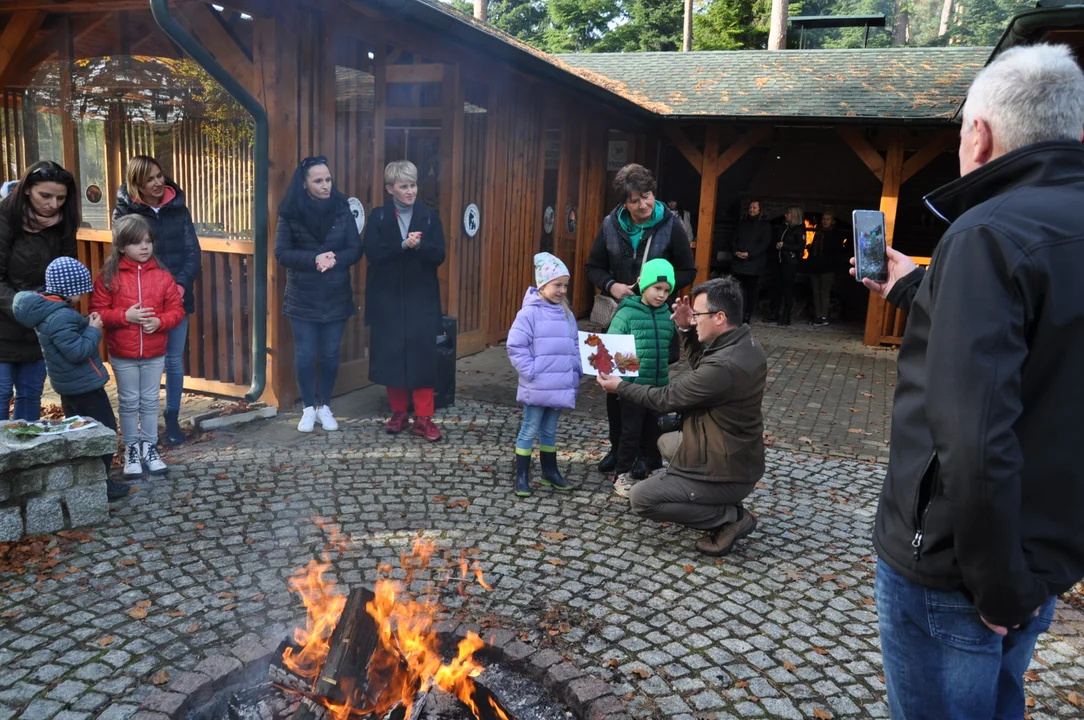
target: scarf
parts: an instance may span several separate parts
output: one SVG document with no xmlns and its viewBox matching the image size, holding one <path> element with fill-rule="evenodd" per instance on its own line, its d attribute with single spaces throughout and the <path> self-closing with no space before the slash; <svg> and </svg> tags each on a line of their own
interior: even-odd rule
<svg viewBox="0 0 1084 720">
<path fill-rule="evenodd" d="M 645 230 L 658 224 L 665 216 L 667 209 L 665 205 L 660 201 L 656 200 L 651 218 L 646 222 L 642 224 L 637 224 L 632 221 L 631 215 L 627 209 L 623 206 L 619 208 L 617 216 L 621 229 L 628 235 L 634 251 L 637 250 Z"/>
<path fill-rule="evenodd" d="M 28 207 L 26 217 L 23 224 L 23 228 L 26 232 L 33 233 L 38 233 L 47 228 L 53 227 L 61 222 L 63 209 L 59 209 L 52 217 L 41 218 L 33 211 L 32 207 Z"/>
<path fill-rule="evenodd" d="M 403 205 L 393 198 L 393 202 L 398 223 L 401 232 L 402 240 L 406 240 L 413 213 L 414 205 Z"/>
<path fill-rule="evenodd" d="M 144 200 L 137 198 L 132 198 L 134 202 L 148 206 L 157 212 L 175 199 L 177 195 L 177 191 L 167 184 L 164 188 L 161 202 L 156 206 L 146 202 Z"/>
<path fill-rule="evenodd" d="M 324 243 L 336 217 L 337 204 L 333 196 L 325 200 L 314 199 L 306 193 L 302 197 L 298 214 L 298 218 L 318 242 Z"/>
</svg>

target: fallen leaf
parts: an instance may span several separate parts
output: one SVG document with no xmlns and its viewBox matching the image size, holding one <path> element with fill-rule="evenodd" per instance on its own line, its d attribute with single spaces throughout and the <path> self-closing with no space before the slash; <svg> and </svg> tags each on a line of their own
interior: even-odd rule
<svg viewBox="0 0 1084 720">
<path fill-rule="evenodd" d="M 604 665 L 610 667 L 615 667 L 619 665 L 619 661 L 615 658 L 610 658 L 604 662 Z"/>
<path fill-rule="evenodd" d="M 866 597 L 861 600 L 862 604 L 868 605 L 873 607 L 876 603 L 874 599 L 870 597 Z"/>
<path fill-rule="evenodd" d="M 465 508 L 470 506 L 471 502 L 466 499 L 458 499 L 453 501 L 446 503 L 446 508 L 454 508 L 458 507 Z"/>
<path fill-rule="evenodd" d="M 796 672 L 797 668 L 794 664 L 786 660 L 783 664 L 784 669 L 792 673 Z"/>
<path fill-rule="evenodd" d="M 734 687 L 737 689 L 743 689 L 748 687 L 748 682 L 747 682 L 743 680 L 735 683 Z"/>
<path fill-rule="evenodd" d="M 812 442 L 811 438 L 804 436 L 802 436 L 798 438 L 799 442 L 803 444 L 812 444 Z"/>
<path fill-rule="evenodd" d="M 543 544 L 539 543 L 530 546 L 531 548 L 536 550 L 539 551 L 544 551 L 546 548 Z"/>
<path fill-rule="evenodd" d="M 433 503 L 434 502 L 443 502 L 447 500 L 447 496 L 443 495 L 437 495 L 432 498 Z"/>
<path fill-rule="evenodd" d="M 125 558 L 120 561 L 120 564 L 124 566 L 132 566 L 136 565 L 137 561 L 133 558 Z"/>
<path fill-rule="evenodd" d="M 186 628 L 186 632 L 191 633 L 196 632 L 200 627 L 200 622 L 194 622 Z"/>
<path fill-rule="evenodd" d="M 251 600 L 254 601 L 259 602 L 265 599 L 265 594 L 261 593 L 252 597 Z"/>
<path fill-rule="evenodd" d="M 148 613 L 147 609 L 142 607 L 136 607 L 129 611 L 128 615 L 134 619 L 143 619 L 147 617 Z"/>
<path fill-rule="evenodd" d="M 548 563 L 557 566 L 566 564 L 564 563 L 566 562 L 560 559 L 548 559 L 547 561 Z"/>
<path fill-rule="evenodd" d="M 1084 705 L 1084 698 L 1079 694 L 1075 692 L 1070 692 L 1067 697 L 1067 700 L 1073 705 L 1079 707 Z"/>
<path fill-rule="evenodd" d="M 106 647 L 110 645 L 115 641 L 115 637 L 111 635 L 101 638 L 98 642 L 99 647 Z"/>
<path fill-rule="evenodd" d="M 814 652 L 818 654 L 823 656 L 828 654 L 828 651 L 822 648 L 814 648 Z"/>
<path fill-rule="evenodd" d="M 646 679 L 651 677 L 652 673 L 648 670 L 641 668 L 634 668 L 630 670 L 630 673 L 636 675 L 642 679 Z"/>
<path fill-rule="evenodd" d="M 204 523 L 200 522 L 201 523 L 196 523 L 195 528 L 198 530 L 202 530 L 206 527 Z"/>
<path fill-rule="evenodd" d="M 162 670 L 154 674 L 151 678 L 151 682 L 156 685 L 162 685 L 169 681 L 170 677 L 168 672 L 166 670 Z"/>
<path fill-rule="evenodd" d="M 558 542 L 562 541 L 567 538 L 567 535 L 561 532 L 549 532 L 547 531 L 539 533 L 544 537 L 553 541 Z"/>
<path fill-rule="evenodd" d="M 1034 697 L 1027 697 L 1025 701 L 1025 706 L 1030 708 L 1035 706 L 1036 702 Z"/>
<path fill-rule="evenodd" d="M 168 617 L 183 617 L 187 615 L 186 611 L 179 610 L 175 610 L 177 611 L 172 611 L 168 613 Z"/>
<path fill-rule="evenodd" d="M 238 606 L 238 603 L 231 603 L 223 607 L 223 611 L 230 611 L 234 609 Z"/>
<path fill-rule="evenodd" d="M 12 618 L 17 616 L 22 613 L 22 609 L 11 610 L 3 613 L 0 617 L 7 618 Z"/>
<path fill-rule="evenodd" d="M 696 568 L 694 566 L 690 565 L 683 565 L 682 568 L 686 573 L 692 573 L 694 572 Z"/>
<path fill-rule="evenodd" d="M 229 479 L 229 475 L 225 473 L 220 473 L 215 476 L 215 479 L 220 480 L 225 480 Z"/>
<path fill-rule="evenodd" d="M 230 599 L 238 597 L 237 593 L 229 592 L 223 592 L 216 596 L 220 599 Z"/>
<path fill-rule="evenodd" d="M 1025 672 L 1023 677 L 1027 680 L 1031 682 L 1037 682 L 1041 679 L 1037 672 L 1031 671 L 1027 671 L 1029 672 Z"/>
<path fill-rule="evenodd" d="M 245 539 L 245 543 L 249 545 L 253 544 L 257 541 L 253 538 L 250 537 Z"/>
<path fill-rule="evenodd" d="M 819 576 L 822 581 L 826 582 L 835 580 L 838 576 L 834 574 L 822 574 Z"/>
<path fill-rule="evenodd" d="M 814 717 L 818 720 L 830 720 L 834 717 L 829 711 L 819 708 L 814 708 L 813 713 Z"/>
</svg>

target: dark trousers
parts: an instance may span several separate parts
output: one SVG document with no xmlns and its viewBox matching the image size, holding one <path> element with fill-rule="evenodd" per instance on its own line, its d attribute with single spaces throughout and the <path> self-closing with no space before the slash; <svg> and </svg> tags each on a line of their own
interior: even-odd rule
<svg viewBox="0 0 1084 720">
<path fill-rule="evenodd" d="M 742 274 L 738 274 L 736 277 L 740 284 L 743 292 L 744 307 L 743 318 L 743 322 L 748 322 L 756 310 L 759 303 L 759 287 L 760 275 Z"/>
<path fill-rule="evenodd" d="M 794 301 L 794 288 L 798 265 L 794 263 L 781 263 L 773 266 L 773 280 L 771 310 L 772 318 L 782 321 L 790 322 Z"/>
<path fill-rule="evenodd" d="M 69 417 L 78 415 L 91 418 L 108 428 L 116 432 L 118 425 L 109 398 L 104 388 L 100 388 L 87 393 L 72 395 L 61 395 L 61 403 L 65 416 Z M 111 470 L 115 452 L 101 456 L 107 473 Z"/>
<path fill-rule="evenodd" d="M 297 383 L 302 397 L 303 407 L 316 407 L 329 404 L 337 376 L 340 346 L 345 326 L 345 321 L 319 322 L 311 322 L 290 318 L 295 342 L 295 366 Z"/>
<path fill-rule="evenodd" d="M 639 454 L 653 469 L 661 466 L 661 459 L 657 447 L 657 443 L 660 432 L 658 426 L 658 413 L 628 400 L 619 400 L 620 426 L 620 442 L 617 450 L 615 474 L 628 473 L 633 467 Z"/>
</svg>

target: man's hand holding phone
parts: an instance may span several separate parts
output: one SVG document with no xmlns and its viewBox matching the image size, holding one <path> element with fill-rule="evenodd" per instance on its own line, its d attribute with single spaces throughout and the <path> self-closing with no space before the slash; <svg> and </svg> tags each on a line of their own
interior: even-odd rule
<svg viewBox="0 0 1084 720">
<path fill-rule="evenodd" d="M 886 298 L 896 282 L 907 275 L 918 267 L 910 257 L 887 246 L 885 250 L 887 260 L 888 278 L 886 282 L 880 283 L 868 278 L 862 279 L 863 285 L 873 292 L 879 294 L 882 298 Z M 856 277 L 855 260 L 852 256 L 849 261 L 851 266 L 849 272 L 852 277 Z"/>
</svg>

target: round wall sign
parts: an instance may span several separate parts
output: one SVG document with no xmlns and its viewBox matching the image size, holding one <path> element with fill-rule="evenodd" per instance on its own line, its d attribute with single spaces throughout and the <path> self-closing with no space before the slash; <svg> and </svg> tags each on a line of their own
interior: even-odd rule
<svg viewBox="0 0 1084 720">
<path fill-rule="evenodd" d="M 480 224 L 480 211 L 476 204 L 472 203 L 466 207 L 464 212 L 463 221 L 464 230 L 469 237 L 474 237 L 478 232 Z"/>
<path fill-rule="evenodd" d="M 363 231 L 366 219 L 364 207 L 361 201 L 355 197 L 348 198 L 348 205 L 355 220 L 359 234 Z"/>
<path fill-rule="evenodd" d="M 543 226 L 544 232 L 549 233 L 553 231 L 555 223 L 555 210 L 553 206 L 548 206 L 544 209 L 543 220 Z"/>
<path fill-rule="evenodd" d="M 100 187 L 96 185 L 91 185 L 86 188 L 85 194 L 88 201 L 93 204 L 99 203 L 102 199 L 103 193 Z"/>
<path fill-rule="evenodd" d="M 575 208 L 569 208 L 566 220 L 566 232 L 569 234 L 575 234 L 577 229 L 577 214 Z"/>
</svg>

